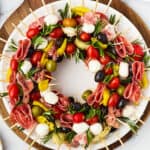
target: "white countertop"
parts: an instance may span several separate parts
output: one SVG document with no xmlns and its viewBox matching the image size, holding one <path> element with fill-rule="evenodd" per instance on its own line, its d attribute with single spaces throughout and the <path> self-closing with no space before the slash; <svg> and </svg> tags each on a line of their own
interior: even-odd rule
<svg viewBox="0 0 150 150">
<path fill-rule="evenodd" d="M 149 143 L 150 135 L 150 117 L 140 129 L 136 135 L 125 143 L 124 147 L 120 147 L 116 149 L 118 150 L 149 150 L 150 148 L 150 141 Z M 28 149 L 28 145 L 25 143 L 11 131 L 1 118 L 0 119 L 0 137 L 2 140 L 4 144 L 4 150 L 26 150 Z M 149 18 L 150 10 L 150 0 L 123 0 L 126 2 L 141 16 L 148 26 L 150 29 L 150 22 Z M 0 28 L 8 16 L 12 13 L 15 8 L 19 6 L 23 1 L 24 0 L 11 0 L 13 1 L 7 0 L 0 0 Z"/>
</svg>

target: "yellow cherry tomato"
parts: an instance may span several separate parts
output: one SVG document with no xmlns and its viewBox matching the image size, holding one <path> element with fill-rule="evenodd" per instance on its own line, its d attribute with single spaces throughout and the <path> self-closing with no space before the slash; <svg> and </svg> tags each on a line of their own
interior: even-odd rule
<svg viewBox="0 0 150 150">
<path fill-rule="evenodd" d="M 12 73 L 12 69 L 10 67 L 7 71 L 6 77 L 6 81 L 9 82 L 10 81 L 10 77 Z"/>
<path fill-rule="evenodd" d="M 48 88 L 49 80 L 47 79 L 46 80 L 42 80 L 40 82 L 39 80 L 38 87 L 40 91 L 44 91 Z"/>
<path fill-rule="evenodd" d="M 65 18 L 63 21 L 63 26 L 68 27 L 75 27 L 77 24 L 76 20 L 72 18 Z"/>
</svg>

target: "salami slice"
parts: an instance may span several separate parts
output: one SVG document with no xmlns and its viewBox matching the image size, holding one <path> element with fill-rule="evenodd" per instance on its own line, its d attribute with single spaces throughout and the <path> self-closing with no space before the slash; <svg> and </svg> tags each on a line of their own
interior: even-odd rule
<svg viewBox="0 0 150 150">
<path fill-rule="evenodd" d="M 134 61 L 136 62 L 133 62 L 132 66 L 133 80 L 140 81 L 141 81 L 144 73 L 144 63 L 139 61 Z"/>
</svg>

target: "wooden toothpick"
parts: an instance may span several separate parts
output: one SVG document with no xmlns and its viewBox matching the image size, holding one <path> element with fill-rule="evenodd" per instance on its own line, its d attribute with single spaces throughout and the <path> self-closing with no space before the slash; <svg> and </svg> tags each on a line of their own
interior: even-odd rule
<svg viewBox="0 0 150 150">
<path fill-rule="evenodd" d="M 104 145 L 106 150 L 109 150 L 109 148 L 107 144 L 105 139 L 102 140 L 102 141 Z"/>
<path fill-rule="evenodd" d="M 49 11 L 46 5 L 45 0 L 41 0 L 42 4 L 46 9 L 47 14 L 49 14 Z"/>
<path fill-rule="evenodd" d="M 116 132 L 115 136 L 116 136 L 122 147 L 123 145 L 124 147 L 124 144 L 121 138 L 120 139 L 120 135 L 119 132 Z"/>
<path fill-rule="evenodd" d="M 94 7 L 94 12 L 96 12 L 98 5 L 98 1 L 100 0 L 96 0 L 95 9 Z"/>
<path fill-rule="evenodd" d="M 26 37 L 26 36 L 22 31 L 21 29 L 17 27 L 13 22 L 12 25 L 20 34 L 21 35 L 24 37 Z"/>
<path fill-rule="evenodd" d="M 33 127 L 27 136 L 25 137 L 24 142 L 26 142 L 30 137 L 34 131 L 36 127 L 36 125 L 34 126 Z"/>
<path fill-rule="evenodd" d="M 55 80 L 57 79 L 49 75 L 47 75 L 45 74 L 44 76 L 50 79 Z"/>
<path fill-rule="evenodd" d="M 109 8 L 111 4 L 112 0 L 109 0 L 108 4 L 107 4 L 106 8 L 103 13 L 106 14 L 109 9 Z"/>
<path fill-rule="evenodd" d="M 13 124 L 11 127 L 10 125 L 10 129 L 12 129 L 16 127 L 17 125 L 17 123 Z"/>
<path fill-rule="evenodd" d="M 11 116 L 8 116 L 2 119 L 5 121 L 8 120 L 10 117 Z"/>
<path fill-rule="evenodd" d="M 85 6 L 85 4 L 84 0 L 82 0 L 82 6 Z"/>
</svg>

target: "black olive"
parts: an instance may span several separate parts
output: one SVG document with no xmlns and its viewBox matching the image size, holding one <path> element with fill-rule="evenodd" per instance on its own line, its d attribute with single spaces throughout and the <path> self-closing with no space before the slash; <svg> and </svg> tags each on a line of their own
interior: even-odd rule
<svg viewBox="0 0 150 150">
<path fill-rule="evenodd" d="M 60 38 L 56 40 L 55 45 L 55 46 L 59 48 L 62 44 L 64 40 L 64 38 Z"/>
<path fill-rule="evenodd" d="M 56 58 L 56 62 L 59 63 L 63 60 L 64 56 L 63 54 L 62 56 L 60 56 Z"/>
<path fill-rule="evenodd" d="M 129 75 L 132 76 L 133 75 L 132 68 L 132 64 L 133 63 L 129 62 Z"/>
<path fill-rule="evenodd" d="M 71 101 L 69 102 L 72 102 L 74 103 L 74 97 L 71 96 L 67 98 Z"/>
<path fill-rule="evenodd" d="M 53 116 L 51 115 L 44 115 L 47 120 L 51 122 L 54 122 L 55 120 Z"/>
<path fill-rule="evenodd" d="M 90 106 L 86 103 L 85 102 L 82 106 L 82 108 L 83 108 L 85 113 L 86 113 L 90 110 Z"/>
<path fill-rule="evenodd" d="M 110 132 L 113 132 L 117 130 L 117 128 L 112 127 Z"/>
<path fill-rule="evenodd" d="M 97 39 L 103 43 L 106 44 L 108 43 L 108 40 L 106 34 L 102 33 L 100 33 L 97 35 Z"/>
<path fill-rule="evenodd" d="M 76 102 L 75 102 L 73 103 L 72 104 L 72 108 L 74 111 L 78 111 L 81 110 L 82 106 L 80 103 Z"/>
<path fill-rule="evenodd" d="M 117 105 L 117 108 L 120 109 L 124 108 L 127 104 L 128 102 L 128 100 L 127 100 L 122 97 L 121 99 L 120 97 L 120 100 Z"/>
<path fill-rule="evenodd" d="M 71 129 L 69 128 L 64 127 L 60 127 L 59 130 L 61 132 L 67 133 L 71 131 Z"/>
<path fill-rule="evenodd" d="M 108 46 L 107 49 L 107 51 L 115 55 L 117 55 L 116 50 L 114 46 Z"/>
<path fill-rule="evenodd" d="M 102 70 L 98 71 L 95 75 L 95 81 L 98 82 L 102 81 L 105 77 L 105 75 L 104 71 L 100 71 Z"/>
<path fill-rule="evenodd" d="M 33 47 L 30 47 L 27 54 L 27 57 L 31 57 L 35 51 Z"/>
<path fill-rule="evenodd" d="M 102 115 L 104 116 L 108 114 L 108 108 L 103 105 L 101 105 L 100 108 Z"/>
</svg>

